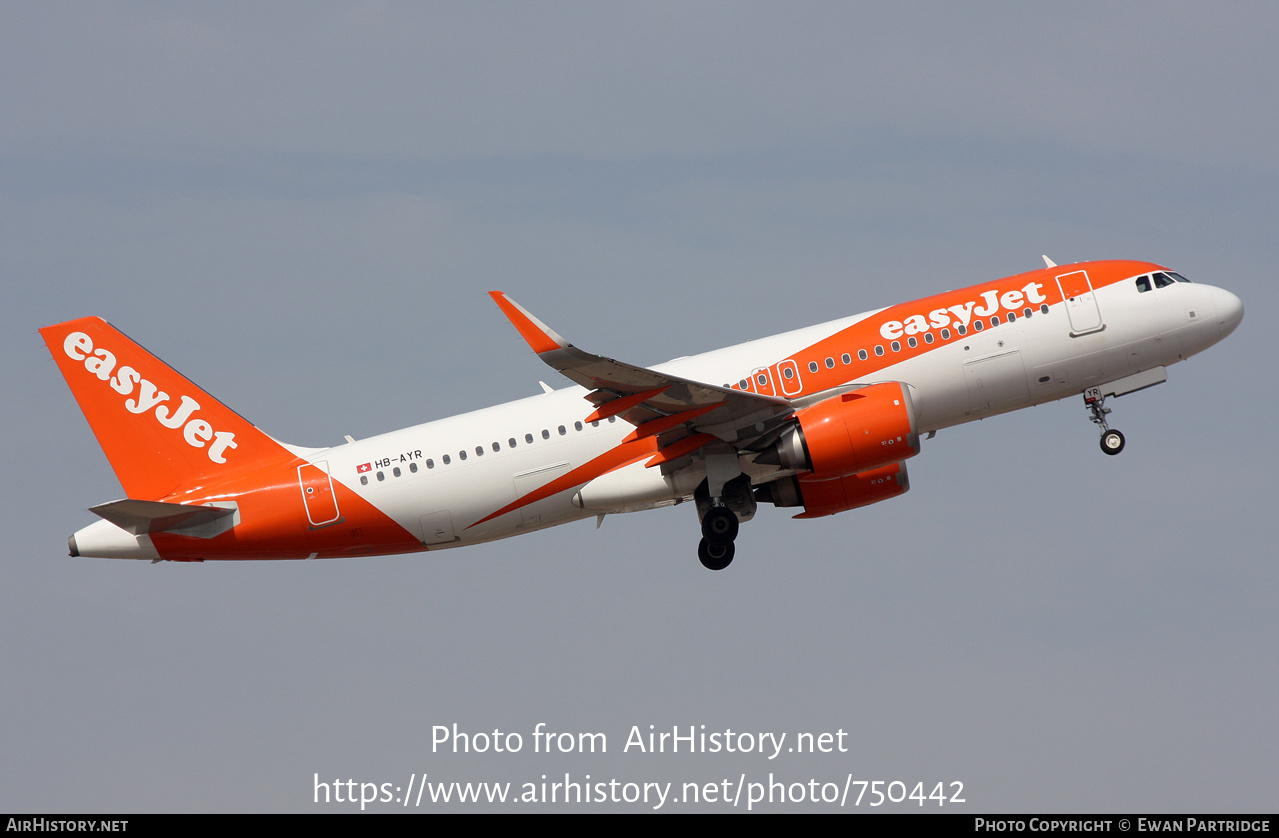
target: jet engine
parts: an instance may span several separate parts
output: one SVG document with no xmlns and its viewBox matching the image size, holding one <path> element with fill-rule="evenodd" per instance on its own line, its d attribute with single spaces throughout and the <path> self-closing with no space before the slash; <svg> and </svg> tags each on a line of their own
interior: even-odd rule
<svg viewBox="0 0 1279 838">
<path fill-rule="evenodd" d="M 802 474 L 803 482 L 835 480 L 865 473 L 914 456 L 920 449 L 915 410 L 907 386 L 898 381 L 871 385 L 830 398 L 796 412 L 794 423 L 781 436 L 775 444 L 756 457 L 756 462 L 776 465 Z"/>
</svg>

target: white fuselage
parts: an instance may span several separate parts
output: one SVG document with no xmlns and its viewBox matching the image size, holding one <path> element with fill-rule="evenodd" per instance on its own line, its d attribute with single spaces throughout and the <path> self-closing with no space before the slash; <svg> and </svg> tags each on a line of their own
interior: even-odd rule
<svg viewBox="0 0 1279 838">
<path fill-rule="evenodd" d="M 688 498 L 704 474 L 686 469 L 670 477 L 640 461 L 605 474 L 574 491 L 565 491 L 495 517 L 484 519 L 551 479 L 582 466 L 619 445 L 633 427 L 618 419 L 584 423 L 592 409 L 581 386 L 572 387 L 305 454 L 433 549 L 491 540 L 598 514 L 655 507 Z M 1143 293 L 1127 280 L 1095 290 L 1095 312 L 1068 312 L 1064 302 L 1005 323 L 931 345 L 926 352 L 894 363 L 892 350 L 882 349 L 885 363 L 868 375 L 850 373 L 844 384 L 898 381 L 908 384 L 917 409 L 920 432 L 932 431 L 985 417 L 1078 394 L 1087 388 L 1175 363 L 1216 343 L 1237 325 L 1243 309 L 1235 296 L 1215 287 L 1184 282 Z M 813 363 L 825 373 L 848 365 L 842 358 L 876 351 L 873 345 L 851 345 L 809 358 L 805 349 L 880 314 L 879 310 L 665 363 L 655 370 L 714 385 L 744 385 L 772 396 L 808 397 L 803 381 Z M 781 471 L 776 467 L 742 463 L 752 476 Z M 768 378 L 763 388 L 756 384 L 756 372 Z M 1101 322 L 1080 324 L 1080 319 L 1097 316 Z"/>
</svg>

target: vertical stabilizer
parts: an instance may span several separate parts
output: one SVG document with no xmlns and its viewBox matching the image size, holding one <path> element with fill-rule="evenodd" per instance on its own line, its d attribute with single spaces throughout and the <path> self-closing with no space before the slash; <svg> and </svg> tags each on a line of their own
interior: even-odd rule
<svg viewBox="0 0 1279 838">
<path fill-rule="evenodd" d="M 100 318 L 90 316 L 39 330 L 129 498 L 157 500 L 178 490 L 190 488 L 272 458 L 291 456 L 274 440 Z"/>
</svg>

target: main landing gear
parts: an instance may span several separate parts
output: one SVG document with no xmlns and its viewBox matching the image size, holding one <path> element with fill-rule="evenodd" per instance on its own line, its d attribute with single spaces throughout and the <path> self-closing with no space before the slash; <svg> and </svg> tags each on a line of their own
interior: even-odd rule
<svg viewBox="0 0 1279 838">
<path fill-rule="evenodd" d="M 1084 394 L 1085 405 L 1091 413 L 1091 421 L 1098 425 L 1101 430 L 1100 446 L 1103 452 L 1109 455 L 1117 455 L 1122 451 L 1125 445 L 1125 439 L 1122 433 L 1109 427 L 1105 417 L 1112 412 L 1109 408 L 1104 407 L 1105 398 L 1098 387 L 1087 388 Z"/>
<path fill-rule="evenodd" d="M 726 506 L 713 506 L 706 513 L 702 521 L 703 537 L 699 543 L 698 556 L 704 567 L 711 570 L 722 570 L 732 562 L 735 552 L 734 542 L 739 529 L 739 522 L 736 514 Z"/>
<path fill-rule="evenodd" d="M 734 542 L 738 534 L 740 522 L 752 520 L 757 506 L 749 476 L 738 472 L 726 478 L 723 473 L 732 471 L 727 468 L 717 468 L 714 460 L 708 457 L 708 479 L 695 490 L 694 497 L 701 522 L 702 537 L 698 547 L 698 557 L 703 566 L 711 570 L 726 569 L 733 560 L 735 552 Z M 736 452 L 733 452 L 730 466 L 737 468 Z M 718 490 L 716 494 L 711 493 L 712 477 L 717 478 L 714 482 Z"/>
<path fill-rule="evenodd" d="M 697 453 L 705 465 L 706 477 L 694 491 L 694 497 L 703 535 L 698 547 L 698 557 L 703 566 L 711 570 L 723 570 L 732 563 L 735 552 L 734 542 L 739 530 L 739 522 L 752 520 L 757 506 L 749 476 L 742 472 L 739 452 L 733 447 L 721 441 L 706 446 Z"/>
</svg>

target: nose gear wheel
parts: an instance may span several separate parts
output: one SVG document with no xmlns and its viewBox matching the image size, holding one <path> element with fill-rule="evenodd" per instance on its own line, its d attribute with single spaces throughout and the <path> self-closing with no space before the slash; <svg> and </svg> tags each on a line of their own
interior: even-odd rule
<svg viewBox="0 0 1279 838">
<path fill-rule="evenodd" d="M 1093 387 L 1084 392 L 1085 407 L 1091 412 L 1090 420 L 1099 426 L 1101 431 L 1100 446 L 1102 451 L 1109 455 L 1117 455 L 1125 448 L 1125 438 L 1122 433 L 1109 427 L 1105 417 L 1113 411 L 1105 406 L 1105 397 L 1101 395 L 1101 388 Z"/>
</svg>

